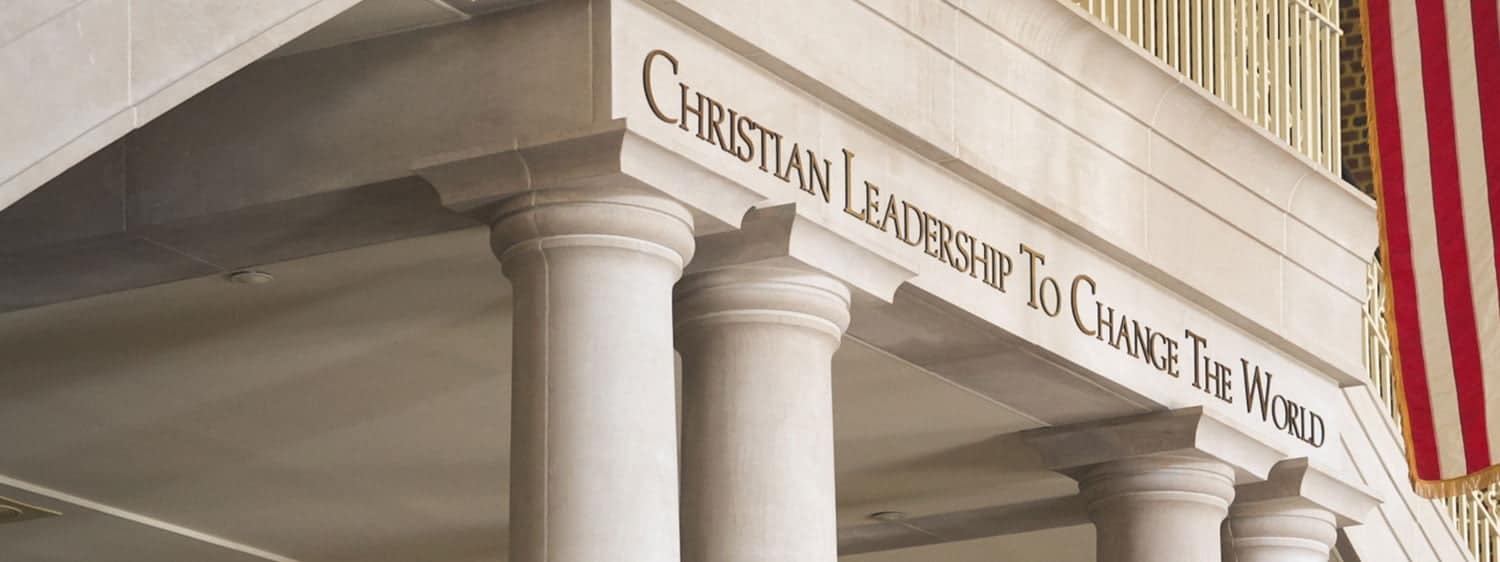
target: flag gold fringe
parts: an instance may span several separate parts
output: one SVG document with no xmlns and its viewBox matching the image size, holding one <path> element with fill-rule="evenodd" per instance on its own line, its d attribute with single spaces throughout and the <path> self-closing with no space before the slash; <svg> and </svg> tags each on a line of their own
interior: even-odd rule
<svg viewBox="0 0 1500 562">
<path fill-rule="evenodd" d="M 1395 393 L 1402 418 L 1401 423 L 1409 474 L 1415 492 L 1424 497 L 1432 498 L 1431 494 L 1439 491 L 1443 486 L 1423 486 L 1423 481 L 1416 478 L 1417 471 L 1408 409 L 1405 396 L 1400 356 L 1399 334 L 1394 307 L 1395 292 L 1392 283 L 1388 238 L 1384 180 L 1378 130 L 1378 122 L 1372 76 L 1374 72 L 1372 64 L 1371 45 L 1373 41 L 1369 26 L 1370 13 L 1368 0 L 1359 0 L 1363 38 L 1362 55 L 1365 69 L 1366 91 L 1365 101 L 1368 126 L 1368 141 L 1372 167 L 1373 189 L 1377 203 L 1377 213 L 1381 253 L 1375 257 L 1383 262 L 1381 269 L 1381 282 L 1386 286 L 1384 307 L 1391 352 L 1391 367 L 1395 382 Z"/>
<path fill-rule="evenodd" d="M 1438 480 L 1424 480 L 1417 477 L 1416 457 L 1400 357 L 1399 332 L 1394 311 L 1395 291 L 1387 290 L 1384 304 L 1388 334 L 1391 345 L 1391 366 L 1395 381 L 1397 403 L 1402 416 L 1402 431 L 1412 487 L 1416 494 L 1427 499 L 1444 499 L 1478 491 L 1500 482 L 1500 465 L 1492 466 L 1478 472 L 1455 478 Z M 1393 287 L 1388 249 L 1386 208 L 1378 132 L 1379 120 L 1374 105 L 1374 92 L 1370 87 L 1372 38 L 1369 31 L 1369 11 L 1368 0 L 1360 0 L 1362 30 L 1364 38 L 1362 52 L 1365 64 L 1366 92 L 1365 100 L 1369 131 L 1368 137 L 1377 205 L 1383 266 L 1381 280 L 1388 289 Z"/>
<path fill-rule="evenodd" d="M 1443 499 L 1467 494 L 1483 490 L 1500 482 L 1500 464 L 1462 477 L 1442 480 L 1421 480 L 1413 477 L 1412 482 L 1414 491 L 1420 496 L 1430 499 Z"/>
</svg>

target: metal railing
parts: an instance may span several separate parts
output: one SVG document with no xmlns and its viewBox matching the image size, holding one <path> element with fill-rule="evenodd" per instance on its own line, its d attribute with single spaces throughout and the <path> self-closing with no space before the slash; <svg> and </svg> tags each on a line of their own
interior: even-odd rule
<svg viewBox="0 0 1500 562">
<path fill-rule="evenodd" d="M 1386 412 L 1399 428 L 1402 423 L 1402 413 L 1397 401 L 1391 344 L 1387 327 L 1385 303 L 1386 299 L 1385 285 L 1382 280 L 1381 263 L 1376 259 L 1367 269 L 1367 291 L 1362 316 L 1364 331 L 1364 363 L 1367 369 L 1370 383 L 1383 405 Z"/>
<path fill-rule="evenodd" d="M 1364 358 L 1372 386 L 1388 413 L 1400 428 L 1401 414 L 1397 401 L 1391 350 L 1384 305 L 1386 289 L 1383 282 L 1380 261 L 1374 261 L 1367 270 L 1367 293 L 1362 315 L 1364 330 Z M 1459 534 L 1469 547 L 1478 562 L 1500 562 L 1500 485 L 1494 485 L 1482 490 L 1438 500 L 1446 509 Z"/>
<path fill-rule="evenodd" d="M 1494 562 L 1500 559 L 1500 520 L 1497 520 L 1497 497 L 1500 493 L 1496 486 L 1491 486 L 1486 489 L 1441 500 L 1454 522 L 1460 534 L 1464 539 L 1478 562 Z"/>
<path fill-rule="evenodd" d="M 1074 0 L 1078 5 L 1121 34 L 1334 174 L 1340 171 L 1339 29 L 1337 0 Z"/>
</svg>

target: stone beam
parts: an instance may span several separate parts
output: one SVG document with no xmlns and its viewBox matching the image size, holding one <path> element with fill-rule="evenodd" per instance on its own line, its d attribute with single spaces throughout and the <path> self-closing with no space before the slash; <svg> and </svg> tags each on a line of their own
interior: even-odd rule
<svg viewBox="0 0 1500 562">
<path fill-rule="evenodd" d="M 839 555 L 850 555 L 985 538 L 1087 524 L 1086 504 L 1081 496 L 1067 496 L 963 511 L 887 521 L 862 526 L 839 529 Z"/>
</svg>

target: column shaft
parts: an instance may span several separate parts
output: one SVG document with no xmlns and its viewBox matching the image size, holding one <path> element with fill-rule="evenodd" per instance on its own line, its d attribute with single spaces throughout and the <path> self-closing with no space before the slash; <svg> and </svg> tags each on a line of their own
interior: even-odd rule
<svg viewBox="0 0 1500 562">
<path fill-rule="evenodd" d="M 765 266 L 729 268 L 688 276 L 679 287 L 677 340 L 683 363 L 683 559 L 698 562 L 833 562 L 837 559 L 831 381 L 831 360 L 848 320 L 849 292 L 841 283 L 817 273 Z"/>
<path fill-rule="evenodd" d="M 510 545 L 512 562 L 597 562 L 607 560 L 680 562 L 674 372 L 670 292 L 693 248 L 690 217 L 683 208 L 663 198 L 638 192 L 605 190 L 556 190 L 523 194 L 503 203 L 493 228 L 492 244 L 514 289 Z"/>
</svg>

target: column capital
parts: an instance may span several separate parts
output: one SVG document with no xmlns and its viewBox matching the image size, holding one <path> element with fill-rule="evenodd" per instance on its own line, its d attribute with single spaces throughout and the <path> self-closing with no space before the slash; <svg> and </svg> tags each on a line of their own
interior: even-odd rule
<svg viewBox="0 0 1500 562">
<path fill-rule="evenodd" d="M 687 274 L 704 273 L 720 269 L 753 266 L 816 271 L 842 283 L 851 289 L 889 303 L 899 286 L 916 275 L 915 267 L 888 258 L 797 214 L 795 203 L 753 209 L 745 214 L 739 230 L 704 236 L 698 240 L 699 258 L 688 266 Z"/>
<path fill-rule="evenodd" d="M 1233 469 L 1235 482 L 1256 482 L 1264 479 L 1283 455 L 1280 451 L 1239 430 L 1201 406 L 1176 410 L 1067 426 L 1035 429 L 1024 432 L 1021 438 L 1037 450 L 1048 468 L 1079 478 L 1094 466 L 1115 461 L 1147 457 L 1188 458 L 1217 461 Z"/>
<path fill-rule="evenodd" d="M 1245 562 L 1325 562 L 1337 537 L 1337 527 L 1358 523 L 1379 501 L 1362 487 L 1342 480 L 1314 466 L 1305 457 L 1283 461 L 1275 466 L 1267 480 L 1238 487 L 1236 493 L 1239 497 L 1230 509 L 1226 538 L 1237 560 Z"/>
<path fill-rule="evenodd" d="M 1096 511 L 1108 503 L 1123 500 L 1153 500 L 1182 501 L 1202 504 L 1217 511 L 1221 517 L 1234 497 L 1234 470 L 1220 461 L 1193 456 L 1157 455 L 1122 459 L 1094 465 L 1078 474 L 1080 489 L 1090 511 Z"/>
<path fill-rule="evenodd" d="M 674 305 L 675 325 L 679 343 L 683 343 L 702 333 L 702 328 L 725 323 L 766 323 L 809 328 L 838 341 L 850 322 L 850 291 L 844 284 L 822 273 L 803 267 L 784 265 L 753 264 L 723 267 L 686 275 L 676 288 Z"/>
<path fill-rule="evenodd" d="M 1363 486 L 1353 483 L 1348 477 L 1341 477 L 1314 465 L 1306 457 L 1285 460 L 1275 465 L 1265 481 L 1242 485 L 1236 489 L 1237 499 L 1231 509 L 1232 514 L 1254 514 L 1277 510 L 1302 509 L 1314 509 L 1328 512 L 1339 527 L 1360 524 L 1371 511 L 1381 503 L 1380 499 Z"/>
<path fill-rule="evenodd" d="M 1130 457 L 1089 465 L 1075 474 L 1091 520 L 1096 528 L 1096 558 L 1101 562 L 1154 562 L 1164 560 L 1191 562 L 1218 562 L 1221 548 L 1219 531 L 1234 495 L 1235 469 L 1221 461 L 1199 455 L 1156 454 Z"/>
<path fill-rule="evenodd" d="M 494 253 L 503 263 L 515 254 L 554 248 L 588 246 L 618 247 L 660 257 L 671 262 L 680 270 L 694 255 L 693 218 L 683 206 L 668 198 L 643 189 L 624 187 L 596 187 L 592 188 L 564 188 L 524 192 L 501 200 L 493 207 L 491 244 Z"/>
</svg>

